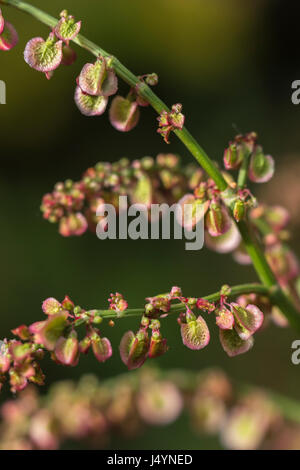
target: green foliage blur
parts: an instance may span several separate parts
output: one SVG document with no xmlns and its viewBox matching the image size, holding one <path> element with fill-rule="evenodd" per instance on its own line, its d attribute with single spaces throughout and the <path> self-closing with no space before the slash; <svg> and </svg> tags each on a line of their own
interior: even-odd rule
<svg viewBox="0 0 300 470">
<path fill-rule="evenodd" d="M 41 303 L 49 295 L 61 299 L 67 294 L 78 304 L 85 308 L 104 307 L 110 292 L 121 291 L 132 307 L 141 305 L 145 297 L 166 291 L 173 285 L 180 285 L 186 295 L 201 296 L 215 291 L 224 283 L 232 284 L 257 280 L 253 268 L 236 265 L 228 255 L 218 255 L 205 249 L 198 252 L 184 251 L 184 241 L 99 241 L 91 232 L 79 238 L 64 239 L 57 233 L 57 227 L 43 220 L 39 208 L 43 194 L 52 190 L 54 183 L 68 178 L 79 179 L 84 170 L 98 161 L 114 161 L 124 156 L 133 159 L 162 152 L 181 153 L 184 163 L 192 162 L 192 157 L 174 135 L 168 147 L 156 132 L 157 121 L 153 109 L 142 109 L 142 122 L 129 134 L 118 133 L 108 122 L 107 114 L 97 118 L 86 118 L 79 113 L 73 101 L 75 79 L 84 63 L 91 61 L 90 55 L 76 47 L 79 60 L 71 67 L 61 67 L 49 82 L 39 73 L 29 68 L 22 59 L 26 41 L 35 36 L 47 36 L 48 29 L 33 19 L 13 9 L 3 7 L 4 16 L 19 30 L 20 42 L 14 50 L 0 53 L 0 78 L 7 84 L 7 104 L 0 106 L 1 133 L 0 142 L 1 245 L 0 272 L 1 337 L 10 336 L 10 328 L 42 319 Z M 300 108 L 291 103 L 291 82 L 300 78 L 300 60 L 297 51 L 297 4 L 288 10 L 284 1 L 253 0 L 247 3 L 236 0 L 154 0 L 150 2 L 138 0 L 58 0 L 44 1 L 32 0 L 33 4 L 56 16 L 65 8 L 82 22 L 82 33 L 116 56 L 136 74 L 155 72 L 159 74 L 159 83 L 155 90 L 168 105 L 182 101 L 187 125 L 209 155 L 220 162 L 226 143 L 238 132 L 257 131 L 265 150 L 275 157 L 278 170 L 300 154 Z M 182 367 L 197 370 L 210 366 L 221 367 L 235 379 L 271 388 L 299 399 L 300 369 L 291 363 L 291 342 L 298 337 L 292 330 L 272 326 L 256 336 L 255 348 L 247 354 L 233 359 L 227 358 L 217 339 L 217 331 L 210 320 L 212 339 L 209 347 L 199 352 L 190 351 L 182 345 L 177 320 L 170 318 L 161 326 L 170 344 L 170 351 L 155 363 L 163 368 Z M 115 353 L 110 361 L 101 366 L 92 356 L 84 357 L 75 369 L 61 368 L 46 359 L 43 367 L 47 374 L 47 385 L 64 378 L 75 378 L 88 371 L 104 379 L 126 371 L 118 355 L 118 344 L 124 330 L 137 328 L 137 320 L 119 320 L 114 329 L 104 324 L 103 333 L 111 338 Z M 191 431 L 184 416 L 178 423 L 160 430 L 150 429 L 136 440 L 113 440 L 111 448 L 217 448 L 219 443 Z M 289 188 L 276 185 L 276 181 L 253 188 L 264 201 L 264 189 L 268 188 L 272 201 L 281 203 L 282 195 Z M 296 220 L 292 243 L 299 255 Z M 128 87 L 120 82 L 119 92 L 126 94 Z"/>
</svg>

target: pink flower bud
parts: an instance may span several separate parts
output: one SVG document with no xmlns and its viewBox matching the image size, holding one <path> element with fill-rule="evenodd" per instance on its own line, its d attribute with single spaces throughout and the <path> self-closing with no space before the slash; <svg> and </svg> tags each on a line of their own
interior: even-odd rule
<svg viewBox="0 0 300 470">
<path fill-rule="evenodd" d="M 110 122 L 114 128 L 122 132 L 126 132 L 132 130 L 137 124 L 139 120 L 140 116 L 140 112 L 136 101 L 131 101 L 128 99 L 121 96 L 116 96 L 113 100 L 109 112 L 109 118 Z"/>
<path fill-rule="evenodd" d="M 262 325 L 264 318 L 264 316 L 260 309 L 255 305 L 249 304 L 244 308 L 236 303 L 231 303 L 231 311 L 234 316 L 235 320 L 235 329 L 239 336 L 243 340 L 248 340 Z"/>
<path fill-rule="evenodd" d="M 154 358 L 158 357 L 162 355 L 168 350 L 167 341 L 167 340 L 162 338 L 162 336 L 159 331 L 157 331 L 153 330 L 150 342 L 149 350 L 148 354 L 149 358 Z"/>
<path fill-rule="evenodd" d="M 187 323 L 181 323 L 181 333 L 183 344 L 190 349 L 194 350 L 198 350 L 202 349 L 207 346 L 210 340 L 210 335 L 209 330 L 205 321 L 202 316 L 199 315 L 197 319 L 193 320 L 188 320 Z"/>
<path fill-rule="evenodd" d="M 62 236 L 66 237 L 73 236 L 79 236 L 83 234 L 87 230 L 88 226 L 86 219 L 80 212 L 72 214 L 62 218 L 60 221 L 59 228 L 59 232 Z"/>
<path fill-rule="evenodd" d="M 59 338 L 56 344 L 54 352 L 57 359 L 61 364 L 68 366 L 75 366 L 78 364 L 79 356 L 79 352 L 77 335 L 73 331 L 68 338 L 62 337 Z"/>
<path fill-rule="evenodd" d="M 246 352 L 253 346 L 253 338 L 252 336 L 245 340 L 241 339 L 240 337 L 234 329 L 230 330 L 228 329 L 219 329 L 219 336 L 221 344 L 224 350 L 228 355 L 229 357 L 233 357 Z"/>
<path fill-rule="evenodd" d="M 209 233 L 212 237 L 216 237 L 225 234 L 230 228 L 231 222 L 227 210 L 223 207 L 216 203 L 212 202 L 211 204 L 205 220 L 207 229 Z"/>
<path fill-rule="evenodd" d="M 14 46 L 15 47 L 19 40 L 17 32 L 12 24 L 5 20 L 4 24 L 4 26 L 2 22 L 3 29 L 0 35 L 0 50 L 5 51 L 11 50 Z M 2 14 L 0 17 L 0 31 L 1 29 L 1 18 L 3 19 Z"/>
<path fill-rule="evenodd" d="M 96 358 L 99 362 L 104 362 L 109 359 L 112 355 L 112 349 L 110 341 L 106 338 L 101 338 L 98 334 L 94 333 L 93 333 L 91 337 L 91 341 L 93 352 Z"/>
<path fill-rule="evenodd" d="M 131 370 L 141 367 L 145 361 L 147 357 L 149 348 L 149 343 L 148 334 L 141 328 L 136 335 L 131 331 L 126 332 L 123 337 L 120 344 L 120 352 L 121 358 L 124 364 Z"/>
<path fill-rule="evenodd" d="M 96 116 L 101 115 L 105 112 L 108 102 L 108 98 L 104 96 L 94 96 L 84 93 L 81 88 L 77 86 L 75 91 L 75 95 L 74 99 L 77 106 L 81 113 L 86 116 Z"/>
<path fill-rule="evenodd" d="M 232 329 L 234 325 L 234 317 L 231 311 L 225 308 L 223 308 L 215 312 L 218 314 L 216 318 L 216 323 L 220 329 L 229 330 L 227 329 Z"/>
<path fill-rule="evenodd" d="M 249 170 L 248 174 L 250 180 L 257 183 L 261 183 L 268 182 L 272 177 L 275 171 L 275 167 L 273 158 L 269 155 L 264 155 L 261 147 L 257 147 L 257 149 L 250 159 Z"/>
<path fill-rule="evenodd" d="M 103 96 L 107 97 L 112 95 L 116 93 L 118 88 L 118 81 L 116 75 L 114 71 L 108 68 L 106 59 L 100 57 L 94 64 L 88 63 L 84 66 L 78 78 L 78 84 L 82 91 L 88 95 L 97 96 Z"/>
<path fill-rule="evenodd" d="M 62 40 L 63 41 L 68 45 L 70 40 L 73 40 L 78 34 L 81 28 L 81 21 L 77 22 L 75 22 L 75 20 L 73 16 L 62 16 L 58 23 L 54 29 L 54 32 L 58 39 Z"/>
<path fill-rule="evenodd" d="M 39 37 L 31 39 L 27 44 L 25 48 L 24 55 L 25 62 L 31 67 L 38 71 L 46 73 L 55 70 L 60 64 L 62 60 L 62 41 L 56 41 L 54 33 L 51 33 L 46 41 L 43 38 Z"/>
<path fill-rule="evenodd" d="M 29 331 L 34 335 L 34 342 L 37 344 L 42 344 L 47 350 L 53 351 L 60 336 L 62 336 L 63 332 L 68 324 L 67 318 L 69 313 L 63 312 L 58 314 L 49 316 L 48 320 L 41 322 L 37 322 L 33 324 L 29 327 Z"/>
<path fill-rule="evenodd" d="M 215 310 L 215 306 L 214 303 L 212 303 L 204 299 L 200 298 L 197 299 L 197 305 L 196 303 L 197 308 L 204 311 L 208 311 L 210 313 L 214 311 Z"/>
<path fill-rule="evenodd" d="M 42 307 L 43 312 L 47 315 L 53 315 L 58 313 L 62 310 L 62 306 L 60 302 L 59 302 L 54 298 L 50 297 L 43 302 Z"/>
</svg>

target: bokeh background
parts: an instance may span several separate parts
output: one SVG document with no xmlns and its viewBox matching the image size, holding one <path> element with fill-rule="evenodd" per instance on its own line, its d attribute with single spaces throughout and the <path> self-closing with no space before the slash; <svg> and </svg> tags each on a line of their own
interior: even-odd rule
<svg viewBox="0 0 300 470">
<path fill-rule="evenodd" d="M 54 183 L 68 178 L 79 179 L 84 170 L 98 161 L 113 161 L 125 156 L 132 159 L 168 151 L 180 153 L 185 163 L 193 159 L 174 135 L 168 148 L 156 132 L 156 117 L 152 109 L 143 109 L 140 124 L 129 134 L 119 133 L 110 126 L 106 114 L 97 118 L 86 118 L 79 113 L 73 102 L 75 79 L 84 63 L 91 60 L 89 54 L 78 49 L 78 61 L 71 67 L 61 67 L 50 82 L 25 64 L 22 56 L 25 44 L 32 36 L 47 36 L 48 28 L 19 12 L 4 6 L 5 17 L 16 26 L 21 40 L 15 50 L 0 54 L 0 79 L 7 83 L 7 104 L 0 107 L 1 132 L 0 143 L 1 246 L 0 271 L 1 338 L 10 335 L 10 328 L 42 318 L 41 301 L 50 295 L 60 299 L 67 293 L 78 304 L 87 308 L 104 306 L 110 292 L 121 291 L 133 307 L 141 305 L 146 296 L 166 291 L 173 285 L 180 285 L 186 295 L 201 296 L 217 290 L 223 282 L 232 284 L 257 280 L 253 268 L 236 265 L 229 256 L 216 254 L 204 249 L 199 252 L 185 252 L 183 241 L 100 241 L 91 232 L 79 238 L 65 239 L 58 235 L 57 228 L 42 219 L 39 207 L 42 196 L 53 188 Z M 291 82 L 300 77 L 298 18 L 300 6 L 298 1 L 254 0 L 245 3 L 238 0 L 153 0 L 149 2 L 138 0 L 65 0 L 31 1 L 56 17 L 64 7 L 83 22 L 82 33 L 116 56 L 137 74 L 157 72 L 160 79 L 155 91 L 169 104 L 182 101 L 188 127 L 210 155 L 220 161 L 227 142 L 238 132 L 257 131 L 265 150 L 276 158 L 277 174 L 269 184 L 254 187 L 261 200 L 277 203 L 286 203 L 293 212 L 293 247 L 299 253 L 299 209 L 300 107 L 291 103 Z M 193 352 L 182 346 L 177 321 L 170 319 L 162 324 L 171 347 L 168 354 L 155 361 L 161 368 L 182 367 L 197 370 L 210 366 L 220 366 L 233 378 L 279 391 L 299 399 L 300 367 L 291 364 L 291 342 L 298 337 L 291 329 L 282 329 L 272 326 L 256 336 L 256 346 L 248 354 L 232 359 L 226 357 L 214 333 L 209 347 L 200 352 Z M 218 441 L 193 433 L 184 415 L 176 424 L 159 430 L 152 428 L 134 440 L 113 438 L 110 448 L 190 448 L 219 448 Z M 62 368 L 45 359 L 44 369 L 47 373 L 47 386 L 59 379 L 76 378 L 88 371 L 103 379 L 125 371 L 117 351 L 120 338 L 125 329 L 136 328 L 135 319 L 119 322 L 114 329 L 104 326 L 102 331 L 111 338 L 115 351 L 112 359 L 102 366 L 91 355 L 83 358 L 75 369 Z M 127 92 L 127 85 L 120 84 L 120 92 Z"/>
</svg>

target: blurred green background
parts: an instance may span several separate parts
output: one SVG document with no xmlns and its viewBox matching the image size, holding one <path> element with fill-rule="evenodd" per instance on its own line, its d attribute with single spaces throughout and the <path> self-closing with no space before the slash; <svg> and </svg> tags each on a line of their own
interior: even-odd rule
<svg viewBox="0 0 300 470">
<path fill-rule="evenodd" d="M 50 295 L 60 299 L 67 293 L 78 305 L 89 308 L 105 306 L 108 293 L 118 291 L 124 294 L 132 307 L 141 305 L 145 297 L 166 291 L 173 285 L 180 285 L 186 295 L 200 296 L 216 291 L 223 282 L 232 284 L 257 280 L 253 268 L 236 265 L 229 255 L 218 255 L 205 249 L 198 252 L 186 252 L 182 241 L 99 241 L 94 234 L 89 233 L 79 238 L 65 239 L 58 235 L 57 228 L 42 219 L 39 207 L 43 194 L 52 190 L 54 183 L 68 178 L 79 179 L 84 170 L 98 161 L 113 161 L 125 156 L 132 159 L 168 151 L 180 153 L 187 164 L 192 158 L 174 135 L 167 147 L 156 132 L 157 121 L 152 109 L 143 109 L 140 124 L 129 134 L 119 133 L 110 126 L 106 114 L 97 118 L 86 118 L 79 113 L 73 101 L 75 79 L 84 63 L 91 60 L 89 54 L 77 48 L 78 60 L 72 67 L 61 67 L 50 82 L 25 64 L 22 55 L 26 42 L 34 36 L 47 36 L 48 29 L 28 16 L 4 6 L 5 17 L 14 24 L 20 34 L 20 42 L 13 51 L 0 53 L 0 79 L 7 83 L 7 104 L 0 107 L 1 131 L 0 149 L 1 241 L 0 297 L 1 301 L 1 338 L 9 335 L 12 327 L 42 319 L 41 302 Z M 299 2 L 257 0 L 242 2 L 238 0 L 154 0 L 150 2 L 138 0 L 64 0 L 33 0 L 33 4 L 56 16 L 65 8 L 83 22 L 82 33 L 116 56 L 137 74 L 157 72 L 160 79 L 155 91 L 169 104 L 182 101 L 187 125 L 211 157 L 219 161 L 228 141 L 238 132 L 257 131 L 265 150 L 275 157 L 278 171 L 293 164 L 299 176 L 300 134 L 300 108 L 291 104 L 291 81 L 300 78 L 300 60 L 298 50 L 298 34 Z M 227 358 L 214 333 L 209 347 L 200 352 L 192 352 L 183 346 L 175 319 L 162 323 L 171 348 L 167 354 L 155 362 L 163 368 L 182 367 L 197 370 L 210 366 L 219 366 L 236 379 L 271 388 L 299 398 L 300 368 L 291 364 L 291 342 L 298 337 L 291 329 L 283 330 L 272 326 L 256 336 L 256 346 L 248 354 L 232 359 Z M 175 424 L 158 432 L 153 428 L 135 440 L 112 440 L 111 448 L 217 448 L 216 440 L 193 434 L 184 417 Z M 114 329 L 104 326 L 102 331 L 111 338 L 115 353 L 110 361 L 101 366 L 91 355 L 82 359 L 75 369 L 61 368 L 46 359 L 47 385 L 64 378 L 77 378 L 84 372 L 92 372 L 102 379 L 126 370 L 118 355 L 118 343 L 123 332 L 138 325 L 135 319 L 119 322 Z M 279 179 L 255 189 L 263 201 L 265 188 L 271 201 L 281 203 L 285 192 L 289 191 L 289 172 L 283 184 Z M 299 255 L 297 218 L 299 206 L 294 221 L 293 245 Z M 120 93 L 126 93 L 128 86 L 120 83 Z M 295 200 L 292 193 L 289 200 L 292 210 Z"/>
</svg>

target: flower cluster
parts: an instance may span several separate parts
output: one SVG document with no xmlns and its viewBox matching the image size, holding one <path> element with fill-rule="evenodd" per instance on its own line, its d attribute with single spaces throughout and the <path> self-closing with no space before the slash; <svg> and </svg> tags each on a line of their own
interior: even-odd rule
<svg viewBox="0 0 300 470">
<path fill-rule="evenodd" d="M 284 412 L 263 389 L 254 388 L 241 396 L 238 390 L 223 372 L 213 369 L 204 370 L 197 374 L 181 370 L 166 372 L 147 368 L 137 372 L 99 383 L 95 376 L 83 376 L 77 385 L 71 381 L 59 382 L 52 386 L 46 397 L 40 398 L 32 387 L 21 393 L 17 399 L 7 401 L 1 406 L 0 437 L 0 449 L 4 450 L 58 449 L 67 442 L 82 441 L 91 448 L 104 448 L 110 445 L 110 437 L 115 434 L 132 438 L 142 433 L 146 426 L 163 426 L 173 424 L 185 408 L 188 414 L 191 426 L 195 433 L 219 436 L 222 446 L 228 449 L 251 449 L 298 448 L 300 436 L 300 425 L 285 419 Z"/>
<path fill-rule="evenodd" d="M 164 139 L 165 143 L 170 143 L 169 138 L 170 132 L 176 130 L 182 130 L 185 120 L 185 116 L 181 113 L 182 109 L 182 104 L 178 103 L 173 105 L 170 112 L 163 111 L 158 118 L 159 126 L 157 132 L 161 134 Z"/>
<path fill-rule="evenodd" d="M 14 46 L 15 47 L 18 42 L 18 36 L 17 32 L 12 24 L 6 20 L 4 18 L 0 8 L 0 50 L 5 51 L 11 50 Z"/>
<path fill-rule="evenodd" d="M 38 363 L 45 351 L 50 352 L 51 357 L 57 364 L 67 366 L 77 366 L 81 354 L 86 354 L 91 348 L 98 362 L 104 362 L 112 356 L 112 347 L 108 338 L 104 337 L 97 327 L 107 318 L 111 327 L 115 324 L 112 319 L 117 320 L 133 313 L 140 316 L 140 323 L 137 332 L 129 331 L 125 333 L 120 342 L 120 357 L 129 370 L 141 367 L 147 359 L 156 358 L 168 351 L 167 341 L 161 333 L 161 320 L 177 312 L 183 344 L 191 350 L 200 350 L 209 344 L 210 331 L 202 314 L 215 312 L 221 345 L 230 358 L 247 351 L 253 346 L 253 336 L 263 323 L 264 315 L 259 307 L 265 306 L 259 297 L 255 297 L 256 304 L 250 302 L 251 297 L 240 296 L 236 302 L 227 303 L 228 298 L 231 294 L 231 289 L 224 285 L 217 296 L 218 302 L 214 303 L 203 298 L 183 297 L 180 287 L 174 286 L 169 293 L 147 298 L 145 306 L 140 309 L 129 310 L 127 302 L 119 292 L 111 294 L 108 300 L 109 310 L 85 310 L 78 306 L 67 296 L 61 302 L 51 297 L 43 302 L 42 309 L 47 318 L 27 326 L 22 325 L 12 331 L 18 339 L 1 341 L 0 358 L 0 383 L 2 384 L 8 375 L 12 392 L 21 391 L 31 382 L 42 385 L 44 376 Z M 84 334 L 78 339 L 78 330 L 83 325 L 85 329 Z"/>
<path fill-rule="evenodd" d="M 75 22 L 74 16 L 68 15 L 67 11 L 65 10 L 60 13 L 60 19 L 57 24 L 53 29 L 46 40 L 40 37 L 36 37 L 30 40 L 25 47 L 24 56 L 25 62 L 34 69 L 45 74 L 48 80 L 51 78 L 54 72 L 61 64 L 66 65 L 71 65 L 76 59 L 76 54 L 69 45 L 69 41 L 74 39 L 78 34 L 81 28 L 81 21 Z"/>
<path fill-rule="evenodd" d="M 155 159 L 148 157 L 131 162 L 124 158 L 112 164 L 100 162 L 85 172 L 79 182 L 73 182 L 68 180 L 64 183 L 57 183 L 53 192 L 44 196 L 41 207 L 45 219 L 55 223 L 59 222 L 59 231 L 62 236 L 81 235 L 89 228 L 94 231 L 101 218 L 96 215 L 97 210 L 102 204 L 107 203 L 113 204 L 118 212 L 119 196 L 127 195 L 130 204 L 139 203 L 149 206 L 153 203 L 164 203 L 173 204 L 187 191 L 194 188 L 203 175 L 202 170 L 196 168 L 192 165 L 182 168 L 178 156 L 171 154 L 159 154 Z"/>
</svg>

